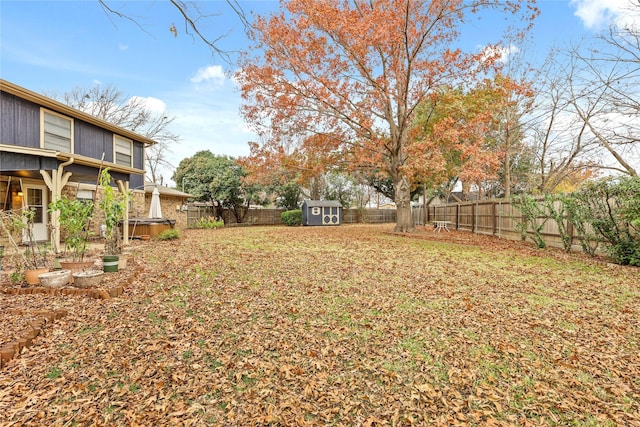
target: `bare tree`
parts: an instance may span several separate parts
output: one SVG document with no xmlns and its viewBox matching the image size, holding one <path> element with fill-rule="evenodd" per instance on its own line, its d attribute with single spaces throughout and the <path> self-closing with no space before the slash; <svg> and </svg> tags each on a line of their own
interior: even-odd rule
<svg viewBox="0 0 640 427">
<path fill-rule="evenodd" d="M 612 158 L 607 167 L 618 172 L 634 176 L 638 176 L 640 129 L 640 2 L 628 0 L 627 17 L 635 17 L 637 21 L 616 21 L 592 43 L 587 46 L 574 47 L 568 53 L 572 59 L 575 68 L 567 82 L 571 96 L 571 103 L 576 113 L 598 145 L 604 156 Z"/>
<path fill-rule="evenodd" d="M 533 112 L 528 119 L 528 133 L 531 139 L 536 155 L 535 187 L 539 193 L 552 192 L 562 181 L 582 168 L 581 157 L 587 144 L 585 140 L 585 125 L 577 120 L 571 106 L 571 97 L 567 95 L 566 81 L 573 67 L 563 68 L 552 53 L 536 79 L 536 90 L 535 106 Z"/>
<path fill-rule="evenodd" d="M 221 34 L 211 38 L 203 33 L 200 27 L 201 22 L 206 18 L 219 15 L 203 14 L 197 2 L 193 1 L 173 0 L 169 0 L 178 12 L 183 21 L 183 32 L 191 37 L 199 39 L 206 44 L 214 55 L 217 55 L 228 62 L 230 62 L 229 55 L 231 52 L 220 47 L 220 41 L 228 34 Z M 99 4 L 108 16 L 114 16 L 132 22 L 144 31 L 144 28 L 140 25 L 136 19 L 117 8 L 111 6 L 107 0 L 98 0 Z M 225 2 L 240 19 L 244 25 L 245 29 L 251 27 L 245 13 L 238 0 L 225 0 Z M 172 22 L 169 27 L 169 31 L 176 37 L 180 34 L 177 26 Z"/>
<path fill-rule="evenodd" d="M 98 84 L 89 88 L 77 87 L 60 95 L 54 92 L 46 93 L 46 96 L 111 123 L 152 139 L 158 143 L 145 150 L 146 157 L 145 159 L 147 179 L 155 183 L 160 182 L 159 170 L 164 167 L 170 168 L 174 167 L 168 159 L 171 152 L 170 146 L 180 141 L 180 137 L 169 130 L 169 126 L 175 118 L 168 115 L 166 111 L 157 112 L 150 108 L 145 99 L 138 97 L 127 97 L 120 91 L 112 85 L 102 86 Z"/>
</svg>

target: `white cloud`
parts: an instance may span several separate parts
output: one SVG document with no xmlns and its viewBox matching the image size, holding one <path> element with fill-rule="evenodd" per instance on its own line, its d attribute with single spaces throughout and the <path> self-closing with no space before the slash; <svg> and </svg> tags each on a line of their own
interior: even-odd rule
<svg viewBox="0 0 640 427">
<path fill-rule="evenodd" d="M 120 51 L 124 51 L 128 50 L 128 45 L 123 44 L 119 44 L 118 47 L 118 48 Z"/>
<path fill-rule="evenodd" d="M 182 159 L 193 156 L 197 151 L 208 150 L 217 155 L 227 155 L 236 157 L 249 155 L 248 141 L 258 141 L 258 136 L 251 132 L 239 113 L 241 101 L 240 95 L 234 85 L 228 84 L 217 87 L 215 95 L 206 90 L 202 90 L 201 84 L 206 84 L 206 80 L 199 84 L 193 85 L 187 85 L 164 92 L 160 97 L 165 101 L 169 115 L 175 118 L 169 129 L 180 137 L 180 143 L 170 147 L 172 153 L 170 161 L 176 168 Z M 161 172 L 167 182 L 174 171 L 173 170 Z"/>
<path fill-rule="evenodd" d="M 508 46 L 490 46 L 480 47 L 480 49 L 483 53 L 483 62 L 490 58 L 495 58 L 497 55 L 497 61 L 503 64 L 508 63 L 511 55 L 516 54 L 521 50 L 516 46 L 512 44 Z"/>
<path fill-rule="evenodd" d="M 189 79 L 190 81 L 197 84 L 204 83 L 212 84 L 216 86 L 220 86 L 223 85 L 226 79 L 224 72 L 221 66 L 209 66 L 205 67 L 199 68 L 195 75 Z"/>
<path fill-rule="evenodd" d="M 165 102 L 159 99 L 152 97 L 139 97 L 135 96 L 130 99 L 130 102 L 139 102 L 146 106 L 150 111 L 157 113 L 164 113 L 166 110 L 166 106 Z"/>
<path fill-rule="evenodd" d="M 631 26 L 638 27 L 640 19 L 640 14 L 637 6 L 633 6 L 631 0 L 571 0 L 570 5 L 576 9 L 574 14 L 581 19 L 586 28 L 594 30 L 600 30 L 610 25 L 614 24 L 618 26 Z"/>
</svg>

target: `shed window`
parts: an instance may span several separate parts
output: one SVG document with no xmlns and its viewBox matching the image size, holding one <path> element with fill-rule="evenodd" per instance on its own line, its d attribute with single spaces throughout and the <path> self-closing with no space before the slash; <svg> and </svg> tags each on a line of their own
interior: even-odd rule
<svg viewBox="0 0 640 427">
<path fill-rule="evenodd" d="M 42 120 L 41 133 L 42 148 L 68 153 L 73 153 L 73 119 L 53 112 L 42 109 L 41 118 Z"/>
<path fill-rule="evenodd" d="M 115 154 L 114 156 L 116 164 L 131 167 L 132 165 L 132 141 L 117 135 L 114 135 L 114 144 Z"/>
</svg>

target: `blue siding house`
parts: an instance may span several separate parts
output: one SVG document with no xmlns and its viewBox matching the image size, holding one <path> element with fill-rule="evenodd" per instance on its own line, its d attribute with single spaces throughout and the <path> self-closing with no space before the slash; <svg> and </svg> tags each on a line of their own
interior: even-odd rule
<svg viewBox="0 0 640 427">
<path fill-rule="evenodd" d="M 75 196 L 86 198 L 91 184 L 96 185 L 99 169 L 108 167 L 120 192 L 144 187 L 144 175 L 145 147 L 155 144 L 155 141 L 109 123 L 7 81 L 0 79 L 0 210 L 30 208 L 36 211 L 35 238 L 42 241 L 50 240 L 54 251 L 59 250 L 60 234 L 56 213 L 49 215 L 47 208 L 49 202 L 65 194 L 65 185 L 75 184 Z"/>
</svg>

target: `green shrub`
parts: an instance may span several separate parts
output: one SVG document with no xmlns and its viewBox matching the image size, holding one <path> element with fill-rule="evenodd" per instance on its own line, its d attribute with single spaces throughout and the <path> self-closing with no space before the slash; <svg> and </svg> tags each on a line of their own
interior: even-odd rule
<svg viewBox="0 0 640 427">
<path fill-rule="evenodd" d="M 584 252 L 591 256 L 595 256 L 600 242 L 600 238 L 594 231 L 590 224 L 591 213 L 584 199 L 584 194 L 580 193 L 576 193 L 569 195 L 563 195 L 564 206 L 567 212 L 568 219 L 576 231 L 578 236 L 581 236 L 580 240 L 580 244 Z"/>
<path fill-rule="evenodd" d="M 567 253 L 571 251 L 572 245 L 572 238 L 568 224 L 569 210 L 570 203 L 567 202 L 567 196 L 563 194 L 545 194 L 542 203 L 543 203 L 543 207 L 548 218 L 553 220 L 558 228 L 558 232 L 562 240 L 563 248 Z"/>
<path fill-rule="evenodd" d="M 640 266 L 640 240 L 622 239 L 609 249 L 609 253 L 615 262 L 622 265 Z"/>
<path fill-rule="evenodd" d="M 180 235 L 179 236 L 179 231 L 176 229 L 168 229 L 159 234 L 157 237 L 158 240 L 170 240 L 179 239 Z"/>
<path fill-rule="evenodd" d="M 547 247 L 542 233 L 544 226 L 548 218 L 544 216 L 543 209 L 533 197 L 526 194 L 517 195 L 512 198 L 513 206 L 519 209 L 521 217 L 512 217 L 516 222 L 514 227 L 521 235 L 522 242 L 528 237 L 533 240 L 537 247 L 541 249 Z"/>
<path fill-rule="evenodd" d="M 302 210 L 292 210 L 286 211 L 281 213 L 281 218 L 284 225 L 291 226 L 297 226 L 302 225 Z"/>
<path fill-rule="evenodd" d="M 640 177 L 620 177 L 607 179 L 587 184 L 582 190 L 573 196 L 584 212 L 585 220 L 593 229 L 596 236 L 608 244 L 607 249 L 614 262 L 625 265 L 640 266 Z"/>
<path fill-rule="evenodd" d="M 220 220 L 217 220 L 213 217 L 201 217 L 196 223 L 194 227 L 194 228 L 201 229 L 216 229 L 224 227 L 224 221 Z"/>
</svg>

